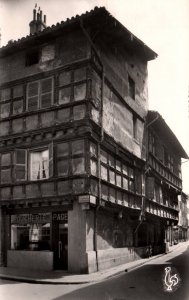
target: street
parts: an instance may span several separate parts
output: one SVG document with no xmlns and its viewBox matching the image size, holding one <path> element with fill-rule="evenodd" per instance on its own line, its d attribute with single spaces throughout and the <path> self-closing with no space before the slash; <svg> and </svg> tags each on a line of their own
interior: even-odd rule
<svg viewBox="0 0 189 300">
<path fill-rule="evenodd" d="M 0 295 L 2 300 L 31 300 L 35 299 L 44 300 L 72 300 L 76 299 L 85 300 L 132 300 L 157 300 L 162 299 L 183 300 L 189 300 L 189 285 L 188 287 L 189 271 L 188 265 L 189 257 L 189 246 L 188 249 L 185 245 L 168 254 L 150 261 L 144 265 L 136 269 L 117 276 L 99 283 L 72 285 L 52 285 L 20 283 L 15 281 L 1 280 L 0 283 Z M 170 274 L 166 273 L 168 270 Z"/>
</svg>

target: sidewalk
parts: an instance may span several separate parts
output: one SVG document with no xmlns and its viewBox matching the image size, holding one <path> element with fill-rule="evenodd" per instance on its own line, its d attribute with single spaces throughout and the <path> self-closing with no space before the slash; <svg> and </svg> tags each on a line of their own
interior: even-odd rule
<svg viewBox="0 0 189 300">
<path fill-rule="evenodd" d="M 78 275 L 71 274 L 65 271 L 38 271 L 34 270 L 22 269 L 3 267 L 0 267 L 0 279 L 6 279 L 24 282 L 36 283 L 45 284 L 80 284 L 98 282 L 111 277 L 134 269 L 148 262 L 166 254 L 161 254 L 152 257 L 138 260 L 121 265 L 105 270 L 97 272 L 90 274 L 76 274 Z M 188 245 L 188 242 L 184 242 L 170 247 L 169 253 L 180 247 Z"/>
</svg>

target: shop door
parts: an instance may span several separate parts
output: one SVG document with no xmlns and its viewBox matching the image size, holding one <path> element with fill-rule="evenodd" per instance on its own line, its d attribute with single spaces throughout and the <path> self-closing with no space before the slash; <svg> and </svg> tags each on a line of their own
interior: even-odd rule
<svg viewBox="0 0 189 300">
<path fill-rule="evenodd" d="M 63 270 L 67 270 L 68 266 L 68 231 L 67 224 L 59 223 L 58 223 L 56 227 L 57 229 L 57 237 L 55 242 L 54 261 L 54 265 L 55 269 Z"/>
</svg>

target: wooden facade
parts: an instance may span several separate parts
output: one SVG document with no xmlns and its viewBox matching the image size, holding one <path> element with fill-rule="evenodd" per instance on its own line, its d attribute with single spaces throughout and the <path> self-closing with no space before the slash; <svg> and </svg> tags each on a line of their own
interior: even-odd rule
<svg viewBox="0 0 189 300">
<path fill-rule="evenodd" d="M 167 178 L 165 184 L 172 184 L 180 193 L 181 187 L 181 180 L 178 175 L 170 171 L 158 160 L 147 146 L 146 118 L 148 109 L 147 84 L 147 62 L 155 58 L 156 54 L 126 29 L 103 8 L 97 8 L 90 12 L 45 29 L 15 42 L 10 43 L 0 50 L 1 85 L 0 90 L 0 163 L 1 245 L 1 264 L 16 267 L 24 265 L 29 268 L 67 269 L 71 272 L 88 273 L 142 257 L 147 256 L 147 249 L 152 240 L 146 237 L 153 233 L 146 233 L 145 224 L 141 222 L 145 214 L 154 215 L 160 220 L 177 220 L 176 200 L 170 198 L 168 204 L 145 196 L 146 156 L 149 152 L 147 163 L 160 177 Z M 159 232 L 163 230 L 158 222 Z"/>
</svg>

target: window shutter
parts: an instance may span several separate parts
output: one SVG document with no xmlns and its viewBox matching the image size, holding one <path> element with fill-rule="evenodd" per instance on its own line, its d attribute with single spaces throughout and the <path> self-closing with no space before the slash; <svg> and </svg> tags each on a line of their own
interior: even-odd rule
<svg viewBox="0 0 189 300">
<path fill-rule="evenodd" d="M 32 82 L 28 84 L 27 89 L 27 107 L 28 111 L 38 110 L 36 109 L 38 109 L 39 93 L 39 82 Z"/>
<path fill-rule="evenodd" d="M 52 104 L 53 87 L 53 78 L 48 78 L 41 81 L 41 108 L 43 108 L 50 107 Z"/>
<path fill-rule="evenodd" d="M 54 166 L 53 161 L 53 149 L 54 145 L 53 147 L 53 141 L 49 146 L 49 177 L 53 177 L 53 171 L 54 173 L 53 168 L 54 170 L 53 164 Z"/>
<path fill-rule="evenodd" d="M 146 188 L 146 195 L 148 199 L 154 199 L 154 194 L 155 182 L 153 177 L 147 177 Z"/>
<path fill-rule="evenodd" d="M 15 178 L 18 182 L 19 181 L 27 180 L 27 150 L 23 149 L 16 149 L 15 154 Z"/>
</svg>

